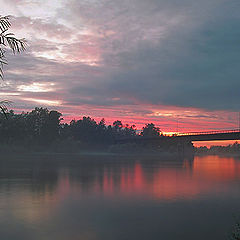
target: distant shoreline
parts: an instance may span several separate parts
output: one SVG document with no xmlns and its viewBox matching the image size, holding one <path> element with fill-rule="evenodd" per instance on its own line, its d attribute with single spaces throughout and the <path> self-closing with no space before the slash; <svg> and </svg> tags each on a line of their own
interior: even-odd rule
<svg viewBox="0 0 240 240">
<path fill-rule="evenodd" d="M 88 156 L 99 157 L 103 156 L 110 157 L 120 156 L 125 157 L 137 157 L 141 158 L 141 157 L 145 158 L 150 157 L 157 157 L 170 159 L 171 158 L 187 158 L 197 156 L 212 156 L 233 157 L 240 158 L 240 152 L 213 152 L 208 149 L 207 151 L 200 151 L 196 148 L 192 151 L 181 153 L 174 150 L 174 151 L 146 149 L 133 149 L 133 151 L 129 150 L 130 149 L 120 151 L 117 149 L 105 148 L 101 149 L 100 147 L 95 147 L 83 149 L 76 149 L 78 148 L 72 149 L 69 145 L 65 149 L 57 148 L 53 148 L 49 147 L 49 148 L 40 147 L 36 148 L 32 147 L 27 148 L 22 146 L 16 145 L 2 145 L 0 148 L 0 153 L 2 157 L 4 156 L 23 155 L 27 156 L 28 155 L 51 155 L 62 156 L 66 155 L 73 156 Z"/>
</svg>

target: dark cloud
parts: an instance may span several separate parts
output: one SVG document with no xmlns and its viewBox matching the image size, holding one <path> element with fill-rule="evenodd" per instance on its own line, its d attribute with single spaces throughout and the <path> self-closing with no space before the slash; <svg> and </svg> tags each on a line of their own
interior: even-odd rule
<svg viewBox="0 0 240 240">
<path fill-rule="evenodd" d="M 50 22 L 46 19 L 33 19 L 29 17 L 16 17 L 13 23 L 16 29 L 31 29 L 38 37 L 32 40 L 27 54 L 16 56 L 9 55 L 9 65 L 6 69 L 6 77 L 8 84 L 3 87 L 3 91 L 12 91 L 19 92 L 19 85 L 29 85 L 35 82 L 45 84 L 54 84 L 55 90 L 48 93 L 35 92 L 31 93 L 23 92 L 20 97 L 48 99 L 61 99 L 65 106 L 75 106 L 83 104 L 95 106 L 113 106 L 146 104 L 201 108 L 212 110 L 225 110 L 238 111 L 240 99 L 238 91 L 240 84 L 238 73 L 240 66 L 240 19 L 238 11 L 240 6 L 239 1 L 209 0 L 196 1 L 190 0 L 142 0 L 88 1 L 68 0 L 65 7 L 59 10 L 57 17 L 66 22 L 68 26 L 55 22 Z M 63 57 L 50 60 L 48 56 L 39 57 L 39 54 L 48 54 L 53 52 Z M 60 42 L 55 43 L 52 39 L 57 38 Z"/>
<path fill-rule="evenodd" d="M 113 93 L 118 97 L 133 96 L 140 101 L 145 101 L 155 104 L 163 104 L 187 107 L 193 107 L 211 109 L 219 109 L 238 110 L 240 97 L 238 91 L 240 84 L 238 77 L 238 71 L 240 63 L 240 31 L 238 27 L 240 20 L 238 11 L 240 3 L 236 1 L 197 1 L 186 1 L 164 1 L 117 1 L 113 4 L 108 1 L 104 1 L 98 4 L 87 2 L 72 1 L 68 5 L 72 7 L 73 18 L 79 15 L 81 19 L 76 21 L 72 19 L 76 24 L 84 23 L 97 29 L 102 35 L 98 38 L 103 50 L 104 63 L 111 69 L 111 73 L 96 82 L 100 95 L 109 95 Z M 89 94 L 98 94 L 94 89 L 90 89 Z"/>
</svg>

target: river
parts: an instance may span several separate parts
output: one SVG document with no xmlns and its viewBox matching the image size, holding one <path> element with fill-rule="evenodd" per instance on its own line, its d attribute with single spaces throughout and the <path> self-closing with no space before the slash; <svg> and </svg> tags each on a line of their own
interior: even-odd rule
<svg viewBox="0 0 240 240">
<path fill-rule="evenodd" d="M 56 155 L 18 155 L 14 156 L 1 157 L 0 166 L 0 239 L 7 240 L 122 240 L 177 240 L 181 239 L 188 240 L 228 239 L 236 218 L 240 216 L 240 159 L 228 157 L 210 156 L 194 157 L 194 159 L 163 159 L 156 157 L 96 156 Z"/>
</svg>

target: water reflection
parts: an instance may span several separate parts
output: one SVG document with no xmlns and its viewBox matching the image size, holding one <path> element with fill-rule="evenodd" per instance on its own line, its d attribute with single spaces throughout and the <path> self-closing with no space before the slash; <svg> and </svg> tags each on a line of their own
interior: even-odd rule
<svg viewBox="0 0 240 240">
<path fill-rule="evenodd" d="M 88 158 L 73 156 L 31 156 L 27 157 L 0 160 L 0 225 L 5 226 L 5 230 L 0 231 L 1 239 L 72 239 L 91 239 L 112 239 L 105 233 L 101 233 L 101 227 L 106 228 L 100 224 L 102 216 L 106 219 L 112 219 L 112 216 L 104 216 L 110 212 L 117 212 L 117 216 L 121 216 L 121 211 L 125 212 L 124 218 L 131 218 L 135 214 L 127 216 L 133 209 L 144 202 L 144 206 L 148 206 L 148 212 L 143 213 L 144 221 L 152 216 L 159 218 L 159 215 L 154 215 L 160 205 L 172 202 L 177 206 L 184 201 L 206 201 L 210 203 L 210 199 L 239 199 L 240 195 L 239 185 L 240 181 L 240 163 L 238 159 L 214 156 L 196 157 L 192 159 L 175 160 L 151 158 L 143 159 L 108 157 L 92 157 Z M 65 236 L 61 230 L 67 220 L 69 229 L 64 230 Z M 221 208 L 224 214 L 232 214 L 232 210 Z M 166 213 L 161 209 L 163 215 L 170 216 L 173 210 L 169 209 Z M 154 229 L 155 235 L 161 237 L 162 233 Z M 114 231 L 114 239 L 130 239 L 128 238 L 116 238 Z M 139 239 L 146 239 L 139 233 Z M 81 231 L 81 237 L 75 238 Z M 139 211 L 145 211 L 142 206 Z M 62 233 L 54 235 L 55 231 Z M 38 237 L 31 238 L 37 233 Z M 14 235 L 18 231 L 18 237 Z M 150 206 L 156 208 L 151 210 Z M 215 205 L 211 205 L 213 210 Z M 198 205 L 198 210 L 202 211 Z M 149 229 L 155 227 L 151 225 Z"/>
<path fill-rule="evenodd" d="M 193 171 L 196 177 L 198 176 L 199 177 L 211 180 L 220 181 L 229 181 L 240 178 L 240 161 L 234 158 L 227 157 L 211 156 L 206 156 L 202 157 L 196 157 L 194 163 L 193 167 Z"/>
<path fill-rule="evenodd" d="M 202 157 L 197 157 L 193 160 L 185 159 L 181 161 L 171 161 L 144 159 L 145 160 L 131 159 L 120 160 L 118 159 L 78 159 L 62 161 L 47 159 L 36 159 L 32 162 L 28 161 L 21 165 L 21 161 L 2 161 L 0 171 L 0 193 L 30 191 L 32 197 L 42 198 L 48 195 L 53 199 L 69 194 L 69 192 L 75 192 L 83 194 L 102 194 L 108 196 L 114 196 L 118 195 L 125 196 L 132 196 L 141 195 L 159 199 L 191 198 L 199 194 L 216 190 L 219 183 L 226 184 L 231 181 L 240 179 L 240 161 L 233 158 L 227 158 L 216 156 L 206 156 Z"/>
<path fill-rule="evenodd" d="M 73 184 L 68 186 L 73 188 L 78 192 L 83 192 L 102 193 L 105 195 L 115 197 L 132 196 L 140 195 L 142 196 L 155 198 L 161 200 L 172 200 L 180 198 L 191 198 L 200 195 L 208 194 L 209 192 L 213 193 L 220 190 L 224 191 L 223 185 L 228 183 L 228 181 L 240 179 L 240 162 L 233 158 L 223 158 L 216 156 L 208 156 L 206 157 L 196 157 L 195 161 L 190 160 L 186 160 L 179 162 L 172 162 L 168 163 L 161 161 L 157 162 L 134 161 L 134 163 L 115 163 L 99 166 L 94 170 L 93 170 L 91 165 L 89 169 L 85 167 L 83 172 L 76 170 L 65 176 L 65 180 L 62 178 L 62 182 L 66 181 L 67 183 L 72 182 Z M 80 182 L 83 184 L 76 186 L 76 182 Z M 91 173 L 88 171 L 94 171 Z"/>
</svg>

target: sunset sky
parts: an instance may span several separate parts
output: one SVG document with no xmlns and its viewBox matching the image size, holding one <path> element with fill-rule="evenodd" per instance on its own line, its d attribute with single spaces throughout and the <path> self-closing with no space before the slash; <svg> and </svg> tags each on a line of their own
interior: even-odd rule
<svg viewBox="0 0 240 240">
<path fill-rule="evenodd" d="M 103 117 L 110 123 L 118 119 L 125 123 L 134 124 L 140 129 L 145 123 L 153 122 L 165 132 L 175 132 L 217 130 L 238 128 L 238 113 L 240 109 L 240 17 L 239 13 L 240 1 L 233 0 L 113 0 L 0 0 L 2 15 L 11 15 L 12 31 L 18 37 L 27 39 L 28 45 L 27 51 L 20 55 L 14 56 L 9 52 L 7 56 L 9 64 L 4 67 L 5 79 L 1 83 L 0 98 L 13 101 L 11 106 L 16 112 L 32 110 L 36 105 L 58 110 L 63 113 L 65 121 L 73 118 L 77 119 L 86 114 L 98 120 Z"/>
</svg>

